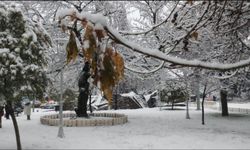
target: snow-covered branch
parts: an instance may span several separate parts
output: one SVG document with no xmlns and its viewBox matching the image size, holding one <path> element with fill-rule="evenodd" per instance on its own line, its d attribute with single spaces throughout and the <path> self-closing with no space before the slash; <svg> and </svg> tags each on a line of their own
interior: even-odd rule
<svg viewBox="0 0 250 150">
<path fill-rule="evenodd" d="M 136 43 L 130 41 L 125 38 L 115 30 L 112 27 L 108 26 L 106 18 L 102 15 L 98 14 L 91 14 L 86 12 L 82 12 L 81 14 L 76 11 L 77 10 L 64 10 L 59 12 L 62 12 L 57 15 L 59 19 L 59 20 L 66 17 L 67 16 L 71 16 L 76 18 L 81 21 L 85 21 L 86 20 L 91 21 L 93 25 L 97 25 L 97 23 L 99 27 L 101 24 L 111 38 L 116 42 L 124 46 L 142 54 L 148 55 L 155 58 L 177 65 L 180 65 L 190 67 L 199 67 L 207 69 L 219 70 L 223 71 L 235 69 L 244 67 L 249 66 L 250 62 L 250 58 L 234 63 L 228 63 L 226 64 L 214 62 L 208 62 L 197 60 L 189 60 L 169 55 L 167 55 L 159 50 L 145 47 L 143 47 Z M 199 23 L 202 19 L 204 15 L 202 15 L 199 20 L 193 27 L 192 29 L 194 29 Z M 209 3 L 207 7 L 207 9 L 203 12 L 205 13 L 209 7 Z"/>
<path fill-rule="evenodd" d="M 144 31 L 138 32 L 131 32 L 123 31 L 119 31 L 120 34 L 127 35 L 136 35 L 147 34 L 160 26 L 167 22 L 170 17 L 173 13 L 178 5 L 179 1 L 178 1 L 170 13 L 166 18 L 166 19 L 159 23 Z"/>
<path fill-rule="evenodd" d="M 176 57 L 169 55 L 164 54 L 164 53 L 159 51 L 156 49 L 151 49 L 142 47 L 139 45 L 135 43 L 129 41 L 123 37 L 113 29 L 111 27 L 107 26 L 105 26 L 105 28 L 112 38 L 116 40 L 119 43 L 131 49 L 140 53 L 154 57 L 167 62 L 179 65 L 191 67 L 199 67 L 207 69 L 222 70 L 230 70 L 248 66 L 250 63 L 250 58 L 235 63 L 231 63 L 225 64 L 213 62 L 205 62 L 197 60 L 189 60 Z"/>
<path fill-rule="evenodd" d="M 165 62 L 166 61 L 162 61 L 160 65 L 156 68 L 152 69 L 154 70 L 146 71 L 139 71 L 129 67 L 126 65 L 125 64 L 125 68 L 133 72 L 141 74 L 150 74 L 155 72 L 159 70 L 164 66 Z"/>
<path fill-rule="evenodd" d="M 218 76 L 213 76 L 213 78 L 219 79 L 223 80 L 221 79 L 227 79 L 233 77 L 235 75 L 237 75 L 235 74 L 239 71 L 237 70 L 235 71 L 231 74 L 230 75 Z"/>
</svg>

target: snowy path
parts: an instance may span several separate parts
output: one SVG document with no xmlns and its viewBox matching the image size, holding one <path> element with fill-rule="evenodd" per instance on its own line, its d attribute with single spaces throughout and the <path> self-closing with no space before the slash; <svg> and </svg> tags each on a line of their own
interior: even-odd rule
<svg viewBox="0 0 250 150">
<path fill-rule="evenodd" d="M 66 137 L 63 139 L 57 138 L 58 127 L 56 127 L 41 125 L 39 121 L 39 116 L 45 114 L 54 112 L 41 112 L 32 114 L 31 121 L 26 121 L 26 116 L 22 115 L 18 117 L 18 121 L 20 130 L 22 146 L 25 149 L 92 149 L 96 148 L 103 149 L 151 149 L 162 148 L 166 149 L 181 148 L 189 149 L 216 148 L 232 149 L 250 148 L 250 115 L 237 114 L 235 113 L 228 117 L 221 117 L 219 112 L 215 110 L 206 110 L 205 120 L 206 124 L 205 126 L 201 125 L 201 112 L 191 109 L 190 113 L 191 119 L 186 121 L 185 116 L 185 110 L 165 110 L 159 111 L 159 108 L 155 108 L 151 109 L 147 108 L 146 109 L 128 110 L 119 110 L 114 112 L 128 114 L 129 122 L 123 125 L 99 127 L 65 127 L 64 130 Z M 16 147 L 14 132 L 12 121 L 3 119 L 3 127 L 0 131 L 0 149 L 15 149 Z"/>
</svg>

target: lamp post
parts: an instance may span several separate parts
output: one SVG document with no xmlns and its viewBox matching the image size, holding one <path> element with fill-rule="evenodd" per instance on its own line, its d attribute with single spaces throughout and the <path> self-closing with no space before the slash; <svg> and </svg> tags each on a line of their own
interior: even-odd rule
<svg viewBox="0 0 250 150">
<path fill-rule="evenodd" d="M 62 138 L 65 137 L 63 129 L 63 113 L 62 115 L 63 111 L 63 87 L 62 89 L 63 83 L 63 69 L 61 69 L 60 76 L 60 94 L 59 109 L 59 126 L 58 137 Z"/>
<path fill-rule="evenodd" d="M 188 96 L 188 97 L 186 100 L 186 119 L 190 119 L 189 110 L 189 102 L 190 96 Z M 189 85 L 188 87 L 189 84 L 187 80 L 187 74 L 188 74 L 187 70 L 184 70 L 183 72 L 184 76 L 184 80 L 186 87 L 186 88 L 188 91 L 188 95 L 190 94 L 189 90 L 188 89 Z"/>
<path fill-rule="evenodd" d="M 60 71 L 60 93 L 59 108 L 59 124 L 58 137 L 61 138 L 65 137 L 63 127 L 63 66 L 62 69 Z M 63 41 L 65 39 L 58 38 L 57 40 L 56 38 L 57 44 L 57 51 L 58 53 L 59 41 Z"/>
</svg>

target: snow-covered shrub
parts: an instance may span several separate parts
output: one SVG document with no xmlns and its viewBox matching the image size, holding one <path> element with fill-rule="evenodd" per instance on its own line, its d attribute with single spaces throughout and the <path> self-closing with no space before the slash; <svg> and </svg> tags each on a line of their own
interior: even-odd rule
<svg viewBox="0 0 250 150">
<path fill-rule="evenodd" d="M 175 103 L 183 102 L 188 99 L 189 95 L 188 89 L 186 89 L 186 86 L 181 82 L 176 81 L 172 81 L 170 82 L 166 82 L 167 84 L 166 88 L 164 89 L 160 92 L 161 100 L 161 101 L 174 104 Z"/>
</svg>

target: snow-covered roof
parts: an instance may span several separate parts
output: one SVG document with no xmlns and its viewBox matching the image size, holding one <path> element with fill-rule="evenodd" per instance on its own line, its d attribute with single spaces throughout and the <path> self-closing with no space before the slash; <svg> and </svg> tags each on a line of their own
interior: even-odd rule
<svg viewBox="0 0 250 150">
<path fill-rule="evenodd" d="M 132 91 L 128 93 L 119 94 L 122 96 L 125 97 L 133 97 L 137 94 Z"/>
<path fill-rule="evenodd" d="M 144 101 L 139 95 L 132 91 L 128 93 L 119 94 L 124 97 L 128 97 L 134 101 L 135 103 L 143 108 L 145 108 L 146 107 L 143 101 Z"/>
<path fill-rule="evenodd" d="M 150 94 L 144 95 L 145 100 L 148 101 L 153 94 L 157 93 L 157 90 L 156 90 Z"/>
</svg>

